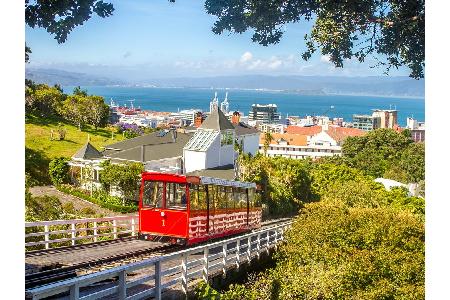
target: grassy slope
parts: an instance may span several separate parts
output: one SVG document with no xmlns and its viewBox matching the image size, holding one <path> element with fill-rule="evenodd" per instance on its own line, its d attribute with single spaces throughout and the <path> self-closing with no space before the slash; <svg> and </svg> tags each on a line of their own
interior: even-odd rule
<svg viewBox="0 0 450 300">
<path fill-rule="evenodd" d="M 26 171 L 32 176 L 31 180 L 36 184 L 49 184 L 48 171 L 48 164 L 51 159 L 59 156 L 70 157 L 76 153 L 87 141 L 89 133 L 91 144 L 101 151 L 101 147 L 124 139 L 121 134 L 114 134 L 114 141 L 111 137 L 111 130 L 104 128 L 100 128 L 96 130 L 91 126 L 85 126 L 81 132 L 74 126 L 66 122 L 55 119 L 46 119 L 33 116 L 27 116 L 25 125 L 26 167 Z M 50 134 L 52 128 L 54 131 L 54 137 L 57 133 L 58 123 L 61 123 L 66 130 L 65 140 L 50 140 Z"/>
</svg>

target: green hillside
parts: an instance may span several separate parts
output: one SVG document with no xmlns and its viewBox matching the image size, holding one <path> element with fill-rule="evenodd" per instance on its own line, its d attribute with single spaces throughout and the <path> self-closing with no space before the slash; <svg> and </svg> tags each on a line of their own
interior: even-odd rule
<svg viewBox="0 0 450 300">
<path fill-rule="evenodd" d="M 114 140 L 112 137 L 113 128 L 100 128 L 95 130 L 93 126 L 88 125 L 84 126 L 82 131 L 79 131 L 76 126 L 70 124 L 63 120 L 56 119 L 42 118 L 31 115 L 27 115 L 25 125 L 25 159 L 26 171 L 29 176 L 29 180 L 31 185 L 49 184 L 50 182 L 48 175 L 48 164 L 52 158 L 61 156 L 70 157 L 76 153 L 87 141 L 89 136 L 91 144 L 101 151 L 104 146 L 124 139 L 121 134 L 114 134 Z M 64 140 L 59 140 L 58 129 L 61 125 L 66 131 Z M 51 141 L 51 132 L 52 128 L 54 133 L 54 139 Z"/>
</svg>

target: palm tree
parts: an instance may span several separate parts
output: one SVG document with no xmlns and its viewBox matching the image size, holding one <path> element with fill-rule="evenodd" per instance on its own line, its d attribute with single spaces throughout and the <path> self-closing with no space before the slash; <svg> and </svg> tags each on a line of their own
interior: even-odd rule
<svg viewBox="0 0 450 300">
<path fill-rule="evenodd" d="M 272 142 L 273 138 L 273 137 L 270 132 L 266 132 L 264 136 L 264 152 L 265 156 L 267 155 L 267 151 L 271 142 Z"/>
</svg>

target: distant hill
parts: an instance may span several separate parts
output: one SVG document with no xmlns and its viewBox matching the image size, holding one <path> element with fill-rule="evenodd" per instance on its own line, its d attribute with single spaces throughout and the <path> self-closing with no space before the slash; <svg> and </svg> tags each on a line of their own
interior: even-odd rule
<svg viewBox="0 0 450 300">
<path fill-rule="evenodd" d="M 145 81 L 149 85 L 163 87 L 183 87 L 224 88 L 257 89 L 284 90 L 294 91 L 304 94 L 340 94 L 393 96 L 424 97 L 424 80 L 416 80 L 405 76 L 401 77 L 376 76 L 362 77 L 313 76 L 277 76 L 255 75 L 247 75 L 245 76 L 228 76 L 193 78 L 179 78 L 157 79 Z"/>
<path fill-rule="evenodd" d="M 51 85 L 58 84 L 62 86 L 95 86 L 118 85 L 123 85 L 127 83 L 121 80 L 113 79 L 105 77 L 94 76 L 87 74 L 83 73 L 69 72 L 61 70 L 49 69 L 32 69 L 26 69 L 25 77 L 38 83 L 43 83 Z"/>
<path fill-rule="evenodd" d="M 226 76 L 191 78 L 160 78 L 144 80 L 137 82 L 130 82 L 124 79 L 115 79 L 87 74 L 48 69 L 35 69 L 27 68 L 26 73 L 26 78 L 41 83 L 53 85 L 57 83 L 63 86 L 107 86 L 113 85 L 130 86 L 173 87 L 219 88 L 283 90 L 296 92 L 300 94 L 311 95 L 330 94 L 363 95 L 407 97 L 424 97 L 425 93 L 424 80 L 417 80 L 404 76 L 393 77 L 385 76 L 352 77 L 336 76 L 297 76 L 293 75 L 281 76 L 256 75 Z"/>
</svg>

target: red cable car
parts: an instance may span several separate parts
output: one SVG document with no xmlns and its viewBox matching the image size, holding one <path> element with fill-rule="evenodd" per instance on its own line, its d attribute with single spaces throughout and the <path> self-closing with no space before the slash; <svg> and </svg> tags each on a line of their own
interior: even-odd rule
<svg viewBox="0 0 450 300">
<path fill-rule="evenodd" d="M 261 206 L 255 197 L 256 185 L 252 183 L 226 180 L 217 178 L 198 176 L 187 176 L 174 174 L 147 172 L 143 172 L 142 177 L 139 206 L 139 237 L 143 239 L 189 245 L 211 239 L 244 232 L 261 226 L 261 219 L 262 211 Z"/>
</svg>

